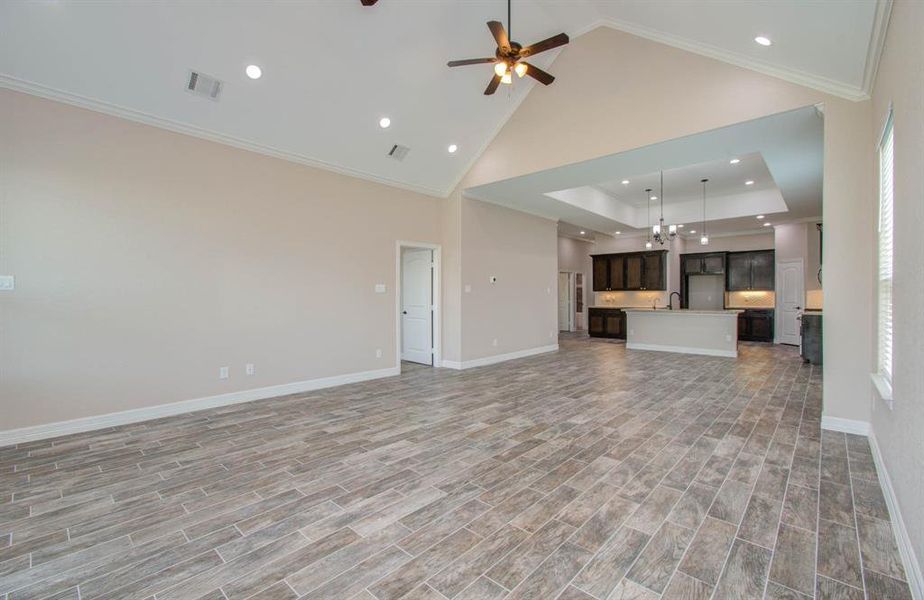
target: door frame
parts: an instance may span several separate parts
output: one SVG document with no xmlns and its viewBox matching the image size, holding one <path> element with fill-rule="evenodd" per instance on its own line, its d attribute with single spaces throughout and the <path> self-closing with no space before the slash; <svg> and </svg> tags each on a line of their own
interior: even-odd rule
<svg viewBox="0 0 924 600">
<path fill-rule="evenodd" d="M 437 244 L 400 240 L 396 240 L 396 246 L 395 291 L 394 298 L 396 354 L 396 367 L 400 374 L 401 366 L 402 332 L 401 313 L 402 281 L 402 248 L 428 249 L 432 251 L 433 261 L 432 296 L 433 308 L 432 312 L 433 324 L 432 331 L 433 363 L 434 368 L 441 366 L 441 290 L 441 246 Z"/>
<path fill-rule="evenodd" d="M 783 322 L 781 308 L 781 288 L 783 279 L 780 275 L 780 267 L 789 264 L 797 264 L 801 267 L 802 273 L 802 298 L 800 312 L 804 312 L 805 308 L 806 293 L 805 278 L 805 262 L 803 258 L 799 257 L 798 258 L 780 259 L 774 261 L 774 273 L 775 283 L 774 292 L 775 296 L 774 315 L 774 344 L 782 344 L 781 337 Z M 798 345 L 801 350 L 801 338 Z"/>
<path fill-rule="evenodd" d="M 565 273 L 568 277 L 569 310 L 568 332 L 576 332 L 576 279 L 575 275 L 578 271 L 575 271 L 560 269 L 559 274 Z"/>
</svg>

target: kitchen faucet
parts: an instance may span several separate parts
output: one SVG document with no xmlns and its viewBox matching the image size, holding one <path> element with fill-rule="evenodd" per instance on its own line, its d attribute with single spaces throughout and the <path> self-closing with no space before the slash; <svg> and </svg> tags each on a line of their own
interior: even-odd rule
<svg viewBox="0 0 924 600">
<path fill-rule="evenodd" d="M 673 301 L 673 296 L 676 295 L 678 296 L 678 300 L 681 301 L 681 296 L 679 292 L 674 291 L 670 294 L 669 299 L 669 309 L 673 311 L 673 306 L 672 299 Z"/>
</svg>

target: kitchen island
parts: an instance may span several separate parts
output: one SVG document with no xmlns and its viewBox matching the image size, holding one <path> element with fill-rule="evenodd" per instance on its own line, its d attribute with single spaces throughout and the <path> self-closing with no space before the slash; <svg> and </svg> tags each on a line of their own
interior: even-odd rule
<svg viewBox="0 0 924 600">
<path fill-rule="evenodd" d="M 627 349 L 671 352 L 728 357 L 737 357 L 737 337 L 738 315 L 742 310 L 693 310 L 687 309 L 677 310 L 642 308 L 624 308 L 627 318 Z"/>
</svg>

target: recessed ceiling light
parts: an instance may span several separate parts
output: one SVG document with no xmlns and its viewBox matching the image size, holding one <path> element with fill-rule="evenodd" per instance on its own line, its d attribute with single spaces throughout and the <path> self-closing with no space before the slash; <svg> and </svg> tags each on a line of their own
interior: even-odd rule
<svg viewBox="0 0 924 600">
<path fill-rule="evenodd" d="M 745 180 L 745 185 L 749 186 L 754 184 L 755 182 L 752 180 L 747 180 L 746 182 Z"/>
<path fill-rule="evenodd" d="M 761 220 L 765 218 L 765 216 L 763 215 L 758 215 L 755 217 L 759 220 Z"/>
<path fill-rule="evenodd" d="M 449 153 L 454 153 L 456 152 L 458 148 L 456 144 L 450 144 L 447 149 Z"/>
<path fill-rule="evenodd" d="M 581 235 L 585 235 L 587 233 L 583 230 L 581 231 L 580 232 Z"/>
<path fill-rule="evenodd" d="M 659 197 L 652 195 L 654 196 L 650 196 L 650 200 L 657 200 L 658 198 Z"/>
<path fill-rule="evenodd" d="M 679 228 L 683 228 L 684 226 L 684 224 L 678 224 L 677 227 Z"/>
<path fill-rule="evenodd" d="M 254 80 L 259 79 L 262 75 L 262 69 L 257 65 L 250 64 L 245 69 L 245 73 L 249 78 Z"/>
<path fill-rule="evenodd" d="M 740 163 L 740 159 L 736 158 L 734 158 L 730 160 L 730 164 L 732 164 L 732 165 Z"/>
<path fill-rule="evenodd" d="M 621 233 L 621 231 L 615 231 L 615 235 L 620 235 Z"/>
<path fill-rule="evenodd" d="M 763 223 L 764 228 L 765 227 L 767 227 L 771 226 L 771 223 L 770 222 L 767 222 Z"/>
<path fill-rule="evenodd" d="M 627 185 L 631 182 L 630 181 L 626 179 L 627 180 L 622 180 L 621 184 L 622 183 L 623 185 Z"/>
<path fill-rule="evenodd" d="M 764 36 L 758 36 L 754 38 L 755 42 L 763 46 L 770 46 L 772 45 L 772 41 L 768 38 Z"/>
<path fill-rule="evenodd" d="M 695 234 L 696 232 L 696 230 L 690 230 L 689 234 L 690 233 L 691 234 Z"/>
<path fill-rule="evenodd" d="M 384 129 L 384 128 L 388 128 L 390 126 L 391 122 L 390 118 L 386 117 L 382 117 L 379 122 L 380 127 Z"/>
</svg>

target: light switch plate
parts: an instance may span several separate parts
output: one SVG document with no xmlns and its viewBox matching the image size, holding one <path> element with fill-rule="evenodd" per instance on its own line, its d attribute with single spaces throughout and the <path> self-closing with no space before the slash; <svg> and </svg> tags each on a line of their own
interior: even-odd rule
<svg viewBox="0 0 924 600">
<path fill-rule="evenodd" d="M 385 293 L 386 291 L 386 285 L 382 283 L 377 283 L 379 284 L 375 284 L 375 293 Z"/>
<path fill-rule="evenodd" d="M 472 289 L 472 287 L 470 284 L 466 284 L 464 287 L 465 294 L 466 293 L 471 293 Z"/>
<path fill-rule="evenodd" d="M 0 276 L 0 291 L 10 291 L 14 290 L 15 283 L 14 280 L 14 276 L 10 275 L 5 276 Z"/>
</svg>

